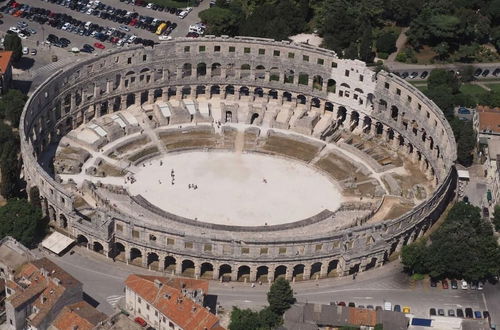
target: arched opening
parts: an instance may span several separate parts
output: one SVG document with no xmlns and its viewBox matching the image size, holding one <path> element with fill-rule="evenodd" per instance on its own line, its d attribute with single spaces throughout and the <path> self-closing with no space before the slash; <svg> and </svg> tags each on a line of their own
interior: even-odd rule
<svg viewBox="0 0 500 330">
<path fill-rule="evenodd" d="M 240 68 L 240 77 L 241 79 L 248 78 L 250 76 L 251 72 L 251 66 L 248 64 L 242 64 Z"/>
<path fill-rule="evenodd" d="M 318 263 L 314 263 L 311 267 L 310 279 L 316 279 L 320 277 L 321 276 L 321 272 L 322 264 L 321 262 L 316 262 Z"/>
<path fill-rule="evenodd" d="M 257 268 L 256 279 L 259 282 L 268 282 L 268 267 L 266 266 L 261 266 Z"/>
<path fill-rule="evenodd" d="M 125 247 L 122 243 L 118 242 L 115 242 L 114 245 L 113 253 L 114 257 L 115 258 L 122 261 L 125 261 Z"/>
<path fill-rule="evenodd" d="M 206 94 L 206 87 L 203 85 L 198 85 L 196 88 L 196 93 L 197 97 L 198 95 L 202 95 Z"/>
<path fill-rule="evenodd" d="M 299 94 L 298 96 L 297 94 L 297 100 L 298 104 L 305 104 L 306 102 L 306 97 L 303 95 Z"/>
<path fill-rule="evenodd" d="M 227 95 L 233 95 L 235 94 L 235 90 L 234 86 L 230 85 L 228 85 L 227 87 L 226 85 L 225 91 Z"/>
<path fill-rule="evenodd" d="M 320 90 L 322 90 L 323 86 L 323 78 L 321 76 L 317 75 L 316 74 L 313 78 L 313 89 Z"/>
<path fill-rule="evenodd" d="M 321 104 L 319 99 L 317 98 L 312 98 L 311 101 L 311 106 L 313 107 L 320 108 L 320 106 Z"/>
<path fill-rule="evenodd" d="M 147 102 L 148 98 L 148 91 L 144 91 L 140 93 L 140 104 L 143 104 Z"/>
<path fill-rule="evenodd" d="M 388 106 L 386 101 L 382 99 L 381 100 L 380 98 L 378 107 L 379 111 L 383 111 L 387 110 L 387 108 Z"/>
<path fill-rule="evenodd" d="M 79 234 L 77 237 L 77 244 L 81 246 L 85 246 L 86 247 L 88 245 L 89 241 L 86 236 Z"/>
<path fill-rule="evenodd" d="M 330 93 L 335 93 L 336 89 L 336 81 L 333 79 L 328 79 L 327 84 L 327 92 Z"/>
<path fill-rule="evenodd" d="M 277 99 L 278 97 L 278 92 L 275 90 L 270 90 L 268 94 L 271 99 Z"/>
<path fill-rule="evenodd" d="M 347 111 L 345 107 L 341 106 L 338 108 L 337 115 L 337 121 L 339 125 L 342 125 L 344 122 L 347 116 Z"/>
<path fill-rule="evenodd" d="M 250 123 L 251 125 L 256 124 L 257 124 L 256 121 L 259 117 L 259 114 L 257 113 L 253 113 L 251 117 Z"/>
<path fill-rule="evenodd" d="M 305 267 L 303 264 L 299 264 L 299 265 L 294 266 L 292 276 L 296 280 L 303 280 L 304 278 L 304 273 Z"/>
<path fill-rule="evenodd" d="M 240 96 L 248 96 L 249 94 L 249 88 L 245 86 L 242 86 L 239 91 L 240 92 Z"/>
<path fill-rule="evenodd" d="M 100 242 L 94 241 L 93 246 L 93 251 L 97 252 L 98 253 L 103 254 L 104 252 L 104 248 L 102 244 Z"/>
<path fill-rule="evenodd" d="M 391 106 L 391 117 L 393 120 L 397 120 L 399 111 L 397 107 L 395 106 Z"/>
<path fill-rule="evenodd" d="M 236 75 L 235 68 L 235 64 L 233 63 L 231 63 L 227 65 L 226 70 L 226 77 L 235 77 Z"/>
<path fill-rule="evenodd" d="M 191 87 L 189 86 L 184 86 L 183 88 L 182 86 L 181 93 L 183 97 L 191 94 Z"/>
<path fill-rule="evenodd" d="M 219 271 L 219 277 L 222 278 L 223 281 L 230 281 L 231 279 L 232 268 L 231 266 L 227 264 L 224 264 L 220 266 Z"/>
<path fill-rule="evenodd" d="M 175 273 L 176 267 L 176 263 L 177 263 L 175 258 L 171 256 L 167 256 L 165 259 L 165 270 L 166 272 Z"/>
<path fill-rule="evenodd" d="M 255 71 L 255 78 L 258 79 L 265 79 L 265 67 L 261 65 L 257 65 Z"/>
<path fill-rule="evenodd" d="M 216 77 L 221 76 L 221 72 L 222 72 L 221 68 L 221 64 L 219 63 L 213 63 L 211 67 L 211 75 L 212 77 Z"/>
<path fill-rule="evenodd" d="M 190 277 L 194 277 L 195 271 L 195 266 L 193 261 L 187 259 L 182 261 L 182 265 L 181 274 L 183 276 Z"/>
<path fill-rule="evenodd" d="M 379 122 L 378 121 L 375 125 L 376 130 L 376 134 L 379 135 L 381 135 L 383 132 L 383 124 Z"/>
<path fill-rule="evenodd" d="M 375 267 L 376 266 L 377 258 L 375 258 L 375 257 L 371 259 L 370 263 L 367 264 L 365 268 L 365 270 L 368 270 Z"/>
<path fill-rule="evenodd" d="M 250 267 L 245 265 L 244 266 L 240 266 L 238 269 L 238 272 L 237 277 L 238 281 L 249 281 L 250 277 Z"/>
<path fill-rule="evenodd" d="M 338 264 L 338 260 L 333 260 L 328 263 L 327 276 L 328 277 L 334 277 L 338 276 L 337 271 Z"/>
<path fill-rule="evenodd" d="M 208 279 L 212 279 L 213 277 L 214 266 L 210 263 L 203 263 L 201 264 L 200 273 L 200 277 L 203 278 Z"/>
<path fill-rule="evenodd" d="M 231 123 L 232 121 L 232 112 L 230 111 L 226 111 L 225 116 L 225 122 L 227 123 Z"/>
<path fill-rule="evenodd" d="M 301 72 L 299 74 L 298 84 L 301 85 L 308 85 L 309 81 L 309 75 L 305 73 Z"/>
<path fill-rule="evenodd" d="M 274 273 L 274 280 L 275 280 L 281 277 L 285 278 L 286 276 L 287 267 L 283 265 L 279 265 L 281 266 L 276 267 Z"/>
<path fill-rule="evenodd" d="M 325 105 L 325 111 L 333 112 L 334 108 L 333 104 L 330 102 L 326 102 Z"/>
<path fill-rule="evenodd" d="M 131 248 L 130 251 L 130 262 L 133 264 L 141 266 L 142 264 L 142 253 L 139 249 L 135 248 Z"/>
<path fill-rule="evenodd" d="M 163 94 L 163 90 L 159 88 L 154 90 L 154 95 L 153 93 L 154 99 L 155 101 L 161 98 Z"/>
<path fill-rule="evenodd" d="M 132 105 L 135 104 L 135 94 L 131 93 L 132 94 L 127 94 L 126 101 L 126 106 L 127 108 Z M 124 110 L 123 108 L 122 110 Z"/>
<path fill-rule="evenodd" d="M 259 87 L 257 87 L 256 89 L 255 87 L 254 94 L 254 95 L 259 97 L 263 97 L 264 95 L 263 89 Z"/>
<path fill-rule="evenodd" d="M 292 94 L 289 92 L 283 92 L 283 100 L 285 100 L 289 102 L 290 102 L 292 98 Z"/>
<path fill-rule="evenodd" d="M 352 275 L 359 272 L 360 263 L 358 263 L 350 267 L 349 271 L 349 275 Z"/>
<path fill-rule="evenodd" d="M 372 121 L 370 117 L 366 115 L 363 121 L 363 132 L 367 133 L 370 132 L 371 128 L 371 123 Z"/>
<path fill-rule="evenodd" d="M 60 217 L 60 227 L 64 229 L 66 229 L 68 225 L 68 221 L 64 214 L 61 214 Z"/>
<path fill-rule="evenodd" d="M 211 85 L 210 91 L 211 95 L 216 95 L 220 94 L 220 86 L 218 85 L 213 85 L 212 87 Z"/>
<path fill-rule="evenodd" d="M 197 77 L 204 76 L 205 76 L 207 71 L 207 67 L 205 63 L 198 63 L 197 66 Z"/>
<path fill-rule="evenodd" d="M 176 95 L 177 93 L 177 88 L 175 87 L 169 87 L 168 90 L 168 96 L 169 98 Z"/>
<path fill-rule="evenodd" d="M 192 65 L 189 63 L 185 63 L 182 68 L 182 78 L 191 76 L 192 74 Z"/>
<path fill-rule="evenodd" d="M 147 256 L 147 266 L 154 270 L 159 270 L 159 255 L 153 252 L 149 252 Z"/>
</svg>

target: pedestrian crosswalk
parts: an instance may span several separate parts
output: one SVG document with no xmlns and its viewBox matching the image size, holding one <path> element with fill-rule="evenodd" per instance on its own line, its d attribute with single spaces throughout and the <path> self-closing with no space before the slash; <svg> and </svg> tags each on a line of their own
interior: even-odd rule
<svg viewBox="0 0 500 330">
<path fill-rule="evenodd" d="M 116 306 L 120 299 L 121 299 L 125 296 L 123 295 L 111 295 L 106 298 L 106 300 L 111 306 L 116 307 Z"/>
</svg>

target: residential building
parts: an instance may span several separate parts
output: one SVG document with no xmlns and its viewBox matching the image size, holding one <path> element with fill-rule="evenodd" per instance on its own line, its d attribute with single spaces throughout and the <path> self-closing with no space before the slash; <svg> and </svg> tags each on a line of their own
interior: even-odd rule
<svg viewBox="0 0 500 330">
<path fill-rule="evenodd" d="M 176 278 L 171 279 L 164 277 L 140 275 L 131 275 L 125 280 L 126 292 L 126 307 L 130 313 L 136 317 L 140 317 L 158 330 L 200 330 L 223 329 L 219 324 L 219 319 L 207 309 L 203 307 L 203 301 L 208 289 L 208 282 L 203 280 Z"/>
<path fill-rule="evenodd" d="M 10 87 L 12 82 L 12 64 L 11 66 L 13 52 L 11 51 L 0 51 L 0 94 L 4 94 Z"/>
<path fill-rule="evenodd" d="M 326 305 L 308 303 L 304 304 L 296 304 L 284 313 L 284 323 L 281 329 L 285 330 L 307 330 L 328 329 L 345 326 L 359 327 L 362 329 L 373 329 L 378 324 L 382 324 L 383 329 L 400 330 L 408 329 L 409 320 L 404 313 L 381 310 L 377 311 L 373 310 L 331 305 Z"/>
<path fill-rule="evenodd" d="M 108 317 L 107 315 L 99 311 L 85 301 L 80 301 L 78 302 L 64 307 L 49 328 L 49 330 L 66 330 L 70 329 L 87 330 L 91 330 L 104 323 Z"/>
<path fill-rule="evenodd" d="M 0 278 L 9 279 L 13 279 L 15 270 L 27 262 L 35 259 L 35 257 L 28 248 L 27 248 L 19 242 L 10 236 L 7 236 L 0 240 Z"/>
<path fill-rule="evenodd" d="M 473 116 L 473 123 L 475 131 L 478 133 L 478 139 L 480 143 L 486 144 L 488 139 L 495 135 L 500 135 L 500 107 L 492 108 L 485 106 L 477 106 L 476 110 Z"/>
<path fill-rule="evenodd" d="M 8 329 L 19 329 L 42 330 L 47 329 L 58 314 L 65 306 L 81 301 L 83 296 L 82 285 L 83 284 L 45 257 L 44 258 L 32 261 L 26 264 L 15 274 L 14 278 L 6 281 L 6 299 L 5 304 L 7 320 L 6 321 Z"/>
</svg>

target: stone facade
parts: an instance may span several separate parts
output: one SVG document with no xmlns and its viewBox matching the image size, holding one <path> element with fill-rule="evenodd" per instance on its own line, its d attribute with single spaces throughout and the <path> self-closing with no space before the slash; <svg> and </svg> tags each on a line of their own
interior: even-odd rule
<svg viewBox="0 0 500 330">
<path fill-rule="evenodd" d="M 391 73 L 370 71 L 363 62 L 338 59 L 334 52 L 306 45 L 244 37 L 208 37 L 196 39 L 179 39 L 161 44 L 152 49 L 137 47 L 118 50 L 73 65 L 53 74 L 31 96 L 24 109 L 20 128 L 24 173 L 29 189 L 37 187 L 40 192 L 43 212 L 70 234 L 110 257 L 122 254 L 127 263 L 139 257 L 143 266 L 148 267 L 154 260 L 161 270 L 183 274 L 192 269 L 191 275 L 198 276 L 209 273 L 211 278 L 216 279 L 226 276 L 232 280 L 244 278 L 255 282 L 264 276 L 270 281 L 280 275 L 290 279 L 301 273 L 303 279 L 349 274 L 382 265 L 388 256 L 424 233 L 438 217 L 446 206 L 455 185 L 455 171 L 456 147 L 452 131 L 439 108 L 414 87 Z M 110 209 L 96 209 L 90 218 L 75 211 L 73 195 L 43 170 L 37 160 L 50 143 L 56 143 L 68 132 L 92 119 L 133 105 L 150 104 L 159 100 L 186 99 L 202 98 L 241 99 L 256 103 L 253 114 L 237 111 L 223 111 L 220 118 L 210 118 L 222 122 L 239 120 L 252 125 L 259 125 L 266 114 L 265 102 L 277 102 L 284 108 L 303 109 L 303 114 L 290 128 L 286 114 L 275 116 L 274 127 L 289 129 L 327 141 L 338 128 L 346 128 L 357 134 L 383 139 L 396 150 L 403 150 L 435 184 L 436 190 L 426 201 L 401 217 L 374 224 L 367 224 L 319 236 L 304 232 L 291 236 L 280 234 L 280 228 L 275 228 L 272 238 L 267 238 L 268 227 L 254 227 L 252 237 L 239 234 L 246 229 L 216 227 L 209 236 L 193 224 L 187 232 L 174 227 L 153 226 Z M 318 130 L 323 119 L 329 124 Z M 172 117 L 169 126 L 178 124 Z M 196 120 L 188 116 L 181 121 Z"/>
</svg>

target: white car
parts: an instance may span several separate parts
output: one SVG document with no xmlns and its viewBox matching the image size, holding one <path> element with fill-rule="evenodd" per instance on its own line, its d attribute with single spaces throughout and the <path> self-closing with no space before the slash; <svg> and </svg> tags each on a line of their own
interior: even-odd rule
<svg viewBox="0 0 500 330">
<path fill-rule="evenodd" d="M 467 281 L 463 280 L 461 283 L 461 288 L 462 290 L 466 290 L 468 289 L 468 285 Z"/>
<path fill-rule="evenodd" d="M 93 11 L 93 9 L 91 8 L 89 9 L 88 9 L 86 13 L 87 15 L 91 15 Z"/>
<path fill-rule="evenodd" d="M 151 9 L 153 5 L 153 3 L 148 3 L 146 7 L 146 8 Z"/>
<path fill-rule="evenodd" d="M 477 287 L 478 290 L 483 290 L 484 288 L 484 284 L 480 281 L 479 280 Z"/>
<path fill-rule="evenodd" d="M 129 37 L 127 41 L 126 39 L 126 42 L 131 43 L 133 43 L 137 38 L 137 36 L 133 35 Z"/>
<path fill-rule="evenodd" d="M 189 13 L 190 12 L 183 10 L 185 11 L 183 11 L 180 13 L 179 13 L 178 17 L 182 19 L 184 19 Z"/>
<path fill-rule="evenodd" d="M 14 32 L 15 33 L 20 33 L 20 29 L 16 27 L 12 26 L 14 27 L 10 27 L 9 30 L 10 31 Z"/>
<path fill-rule="evenodd" d="M 165 41 L 172 40 L 172 37 L 171 36 L 167 36 L 163 35 L 158 37 L 160 41 Z"/>
<path fill-rule="evenodd" d="M 385 302 L 384 305 L 384 310 L 388 311 L 392 311 L 392 303 L 390 302 Z"/>
<path fill-rule="evenodd" d="M 62 30 L 66 30 L 70 28 L 71 24 L 69 22 L 65 23 L 62 27 Z"/>
<path fill-rule="evenodd" d="M 185 11 L 189 12 L 188 13 L 192 11 L 194 9 L 192 7 L 189 7 L 185 8 Z"/>
<path fill-rule="evenodd" d="M 28 55 L 29 53 L 29 48 L 27 47 L 23 47 L 22 50 L 22 54 L 24 55 Z"/>
<path fill-rule="evenodd" d="M 22 39 L 24 40 L 28 38 L 27 37 L 25 34 L 21 33 L 19 33 L 18 36 Z"/>
<path fill-rule="evenodd" d="M 126 26 L 123 25 L 118 28 L 123 31 L 127 32 L 131 31 L 129 30 L 131 29 Z"/>
</svg>

